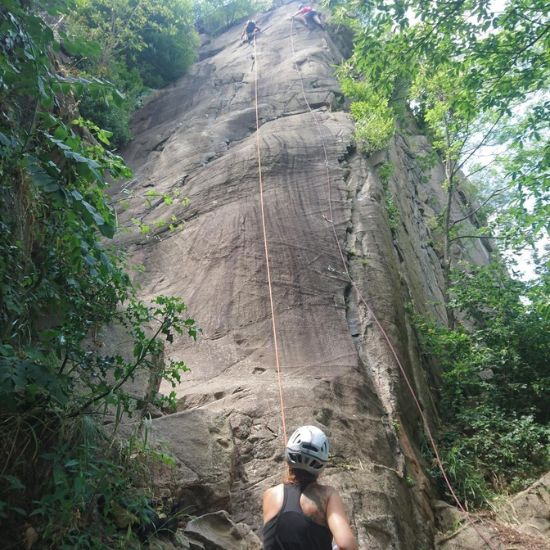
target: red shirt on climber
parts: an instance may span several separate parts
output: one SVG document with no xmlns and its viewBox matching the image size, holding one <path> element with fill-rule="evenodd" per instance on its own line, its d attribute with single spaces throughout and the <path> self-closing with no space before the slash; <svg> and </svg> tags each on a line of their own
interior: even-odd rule
<svg viewBox="0 0 550 550">
<path fill-rule="evenodd" d="M 309 5 L 300 4 L 298 11 L 294 14 L 291 18 L 297 17 L 304 25 L 310 29 L 314 28 L 316 26 L 320 27 L 321 29 L 325 29 L 321 21 L 321 14 Z"/>
</svg>

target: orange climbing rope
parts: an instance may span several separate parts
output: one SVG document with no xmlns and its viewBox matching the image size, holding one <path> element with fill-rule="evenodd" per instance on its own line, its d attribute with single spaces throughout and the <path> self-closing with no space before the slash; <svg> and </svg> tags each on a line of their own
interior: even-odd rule
<svg viewBox="0 0 550 550">
<path fill-rule="evenodd" d="M 255 102 L 256 134 L 256 145 L 258 168 L 259 189 L 262 226 L 266 266 L 271 313 L 272 329 L 275 357 L 278 386 L 283 437 L 283 443 L 286 447 L 287 439 L 285 412 L 279 356 L 274 304 L 270 268 L 270 261 L 266 228 L 264 202 L 260 141 L 260 129 L 258 109 L 258 66 L 256 40 L 255 35 L 253 39 L 255 76 L 254 80 Z"/>
<path fill-rule="evenodd" d="M 474 529 L 490 549 L 496 550 L 490 541 L 478 530 L 469 513 L 464 507 L 458 498 L 447 475 L 436 444 L 428 423 L 419 401 L 403 366 L 389 337 L 353 279 L 349 270 L 337 234 L 333 214 L 331 190 L 332 186 L 326 145 L 320 123 L 306 96 L 302 73 L 297 63 L 293 64 L 299 76 L 303 98 L 314 120 L 322 144 L 327 182 L 327 194 L 329 206 L 329 221 L 343 266 L 343 273 L 356 292 L 359 302 L 364 304 L 384 338 L 399 368 L 418 410 L 435 457 L 436 463 L 451 494 L 459 509 L 463 512 Z M 293 34 L 293 21 L 291 18 L 290 29 L 290 40 L 293 60 L 296 56 Z"/>
</svg>

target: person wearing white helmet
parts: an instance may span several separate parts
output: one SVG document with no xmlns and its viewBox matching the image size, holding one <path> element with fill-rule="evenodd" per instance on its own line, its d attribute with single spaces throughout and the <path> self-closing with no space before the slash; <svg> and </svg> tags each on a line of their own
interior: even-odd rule
<svg viewBox="0 0 550 550">
<path fill-rule="evenodd" d="M 337 491 L 331 486 L 318 484 L 318 477 L 328 462 L 329 452 L 329 442 L 323 431 L 314 426 L 301 426 L 290 436 L 285 450 L 288 472 L 283 483 L 265 491 L 263 498 L 263 528 L 264 550 L 357 550 L 357 544 L 349 523 L 342 500 Z"/>
</svg>

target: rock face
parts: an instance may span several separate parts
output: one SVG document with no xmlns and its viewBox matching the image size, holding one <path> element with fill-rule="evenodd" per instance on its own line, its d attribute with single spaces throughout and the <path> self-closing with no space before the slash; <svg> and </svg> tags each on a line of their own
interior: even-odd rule
<svg viewBox="0 0 550 550">
<path fill-rule="evenodd" d="M 505 503 L 501 508 L 499 515 L 503 520 L 512 525 L 519 531 L 526 534 L 545 538 L 548 542 L 547 546 L 550 548 L 550 473 L 548 473 L 532 485 L 527 489 L 519 493 Z"/>
<path fill-rule="evenodd" d="M 380 326 L 385 330 L 428 416 L 433 414 L 428 388 L 434 374 L 423 368 L 404 305 L 412 301 L 420 311 L 443 317 L 440 262 L 433 248 L 430 221 L 443 209 L 442 167 L 422 168 L 417 158 L 431 152 L 428 142 L 411 124 L 397 135 L 388 149 L 369 158 L 355 151 L 352 123 L 332 68 L 345 56 L 345 40 L 336 29 L 329 33 L 292 26 L 287 16 L 297 10 L 296 1 L 257 17 L 262 30 L 255 47 L 239 44 L 240 28 L 235 28 L 202 47 L 201 59 L 187 76 L 150 99 L 135 117 L 134 139 L 123 153 L 136 175 L 117 192 L 121 223 L 131 229 L 120 239 L 137 271 L 143 299 L 162 293 L 182 296 L 204 331 L 198 343 L 179 339 L 169 352 L 174 359 L 184 359 L 191 369 L 178 388 L 179 413 L 152 421 L 155 433 L 178 461 L 180 492 L 204 514 L 226 508 L 235 520 L 260 531 L 261 492 L 279 481 L 283 473 L 282 450 L 283 439 L 260 210 L 255 103 L 255 70 L 258 75 L 259 140 L 270 266 L 287 430 L 314 422 L 330 435 L 332 459 L 324 477 L 342 493 L 362 549 L 433 549 L 433 522 L 430 487 L 422 471 L 417 443 L 421 428 L 418 412 Z M 467 249 L 454 252 L 485 262 L 490 252 L 474 240 Z M 338 245 L 356 286 L 347 278 Z M 457 196 L 457 217 L 462 202 Z"/>
<path fill-rule="evenodd" d="M 230 519 L 226 512 L 218 512 L 204 515 L 189 522 L 186 529 L 186 534 L 190 535 L 204 544 L 205 550 L 258 550 L 261 546 L 260 540 L 247 527 L 242 524 L 235 525 Z"/>
<path fill-rule="evenodd" d="M 550 550 L 550 472 L 525 490 L 507 499 L 497 506 L 494 514 L 469 518 L 451 506 L 441 501 L 436 502 L 434 507 L 437 515 L 437 525 L 440 532 L 436 539 L 438 550 L 467 550 L 486 547 L 488 541 L 494 549 L 502 550 Z"/>
<path fill-rule="evenodd" d="M 260 539 L 245 524 L 235 524 L 224 510 L 219 512 L 211 513 L 195 518 L 188 522 L 185 530 L 178 529 L 172 536 L 161 536 L 153 538 L 148 541 L 148 548 L 154 550 L 260 550 L 262 546 Z"/>
</svg>

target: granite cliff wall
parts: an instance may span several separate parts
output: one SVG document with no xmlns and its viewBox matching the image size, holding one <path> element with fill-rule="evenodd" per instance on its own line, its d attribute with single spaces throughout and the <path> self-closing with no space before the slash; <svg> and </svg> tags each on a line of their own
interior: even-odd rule
<svg viewBox="0 0 550 550">
<path fill-rule="evenodd" d="M 240 44 L 238 27 L 205 44 L 191 73 L 150 99 L 134 118 L 134 139 L 123 153 L 136 175 L 118 191 L 121 225 L 148 225 L 150 232 L 128 231 L 120 240 L 133 264 L 142 266 L 135 276 L 145 299 L 160 293 L 182 296 L 204 332 L 198 343 L 179 340 L 169 353 L 176 359 L 184 359 L 191 369 L 178 388 L 178 412 L 153 420 L 153 433 L 177 459 L 177 475 L 161 481 L 203 512 L 227 509 L 234 520 L 259 530 L 261 492 L 282 475 L 281 424 L 259 203 L 254 76 L 258 69 L 258 101 L 265 208 L 288 430 L 305 423 L 318 423 L 331 437 L 332 460 L 324 479 L 341 489 L 362 549 L 416 549 L 433 547 L 432 490 L 422 471 L 418 445 L 422 431 L 418 413 L 389 347 L 373 318 L 373 312 L 391 340 L 429 418 L 434 416 L 430 387 L 437 375 L 423 365 L 404 305 L 412 301 L 420 311 L 443 317 L 441 268 L 430 229 L 444 202 L 442 166 L 425 167 L 419 159 L 432 152 L 428 142 L 411 123 L 402 126 L 387 150 L 368 157 L 355 151 L 353 125 L 333 71 L 346 53 L 346 40 L 338 32 L 309 31 L 295 24 L 293 54 L 288 16 L 298 8 L 295 2 L 259 16 L 256 59 L 251 46 Z M 490 254 L 483 244 L 473 240 L 468 249 L 455 251 L 477 262 L 486 262 Z M 361 301 L 345 275 L 331 223 L 335 228 L 349 270 L 369 308 Z M 302 94 L 302 84 L 314 118 Z M 463 200 L 457 195 L 457 215 Z"/>
</svg>

